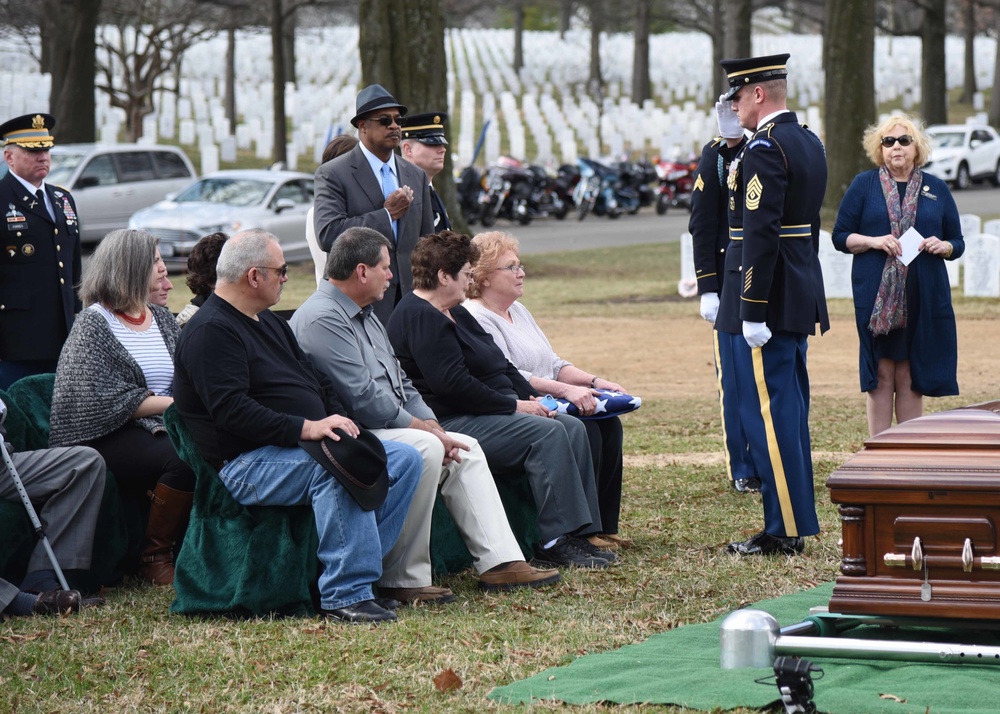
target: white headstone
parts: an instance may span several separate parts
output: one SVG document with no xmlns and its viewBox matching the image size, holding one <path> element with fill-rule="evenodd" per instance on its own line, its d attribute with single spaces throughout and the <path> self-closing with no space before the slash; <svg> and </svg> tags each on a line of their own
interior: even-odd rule
<svg viewBox="0 0 1000 714">
<path fill-rule="evenodd" d="M 984 232 L 982 224 L 982 219 L 976 214 L 961 214 L 960 216 L 961 228 L 963 236 L 972 236 Z"/>
<path fill-rule="evenodd" d="M 993 220 L 986 221 L 982 228 L 983 233 L 1000 236 L 1000 219 L 991 219 Z M 963 229 L 963 235 L 970 235 L 965 233 Z"/>
<path fill-rule="evenodd" d="M 824 290 L 827 298 L 853 298 L 851 275 L 853 260 L 853 255 L 838 251 L 833 245 L 831 233 L 821 229 L 819 236 L 819 258 L 823 276 Z"/>
<path fill-rule="evenodd" d="M 219 170 L 219 148 L 213 144 L 203 144 L 200 151 L 201 157 L 201 173 L 202 175 Z"/>
<path fill-rule="evenodd" d="M 181 144 L 190 145 L 195 143 L 196 136 L 195 127 L 195 122 L 190 119 L 181 119 L 179 127 L 179 140 Z"/>
<path fill-rule="evenodd" d="M 965 237 L 966 250 L 964 255 L 966 259 L 965 264 L 964 295 L 970 297 L 1000 297 L 1000 237 L 987 234 L 980 234 Z"/>
<path fill-rule="evenodd" d="M 229 163 L 235 163 L 237 160 L 237 148 L 236 139 L 231 136 L 227 136 L 222 141 L 220 145 L 220 158 L 222 162 Z"/>
</svg>

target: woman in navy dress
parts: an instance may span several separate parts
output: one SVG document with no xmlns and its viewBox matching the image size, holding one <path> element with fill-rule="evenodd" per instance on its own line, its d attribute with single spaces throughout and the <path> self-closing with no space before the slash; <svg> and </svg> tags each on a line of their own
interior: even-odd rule
<svg viewBox="0 0 1000 714">
<path fill-rule="evenodd" d="M 849 187 L 840 206 L 832 238 L 837 249 L 854 255 L 852 270 L 853 294 L 860 345 L 859 366 L 861 390 L 867 393 L 867 417 L 870 436 L 890 428 L 894 412 L 898 423 L 920 416 L 923 411 L 923 396 L 957 395 L 957 336 L 948 275 L 944 261 L 960 258 L 965 248 L 958 209 L 945 182 L 921 170 L 932 150 L 928 138 L 907 114 L 894 114 L 866 131 L 863 143 L 876 168 L 859 174 Z M 902 254 L 900 238 L 911 226 L 922 236 L 917 257 L 906 267 L 896 258 Z"/>
</svg>

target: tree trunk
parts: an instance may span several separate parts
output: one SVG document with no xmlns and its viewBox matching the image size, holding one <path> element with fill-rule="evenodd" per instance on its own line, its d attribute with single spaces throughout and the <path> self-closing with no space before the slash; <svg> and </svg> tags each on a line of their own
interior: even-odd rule
<svg viewBox="0 0 1000 714">
<path fill-rule="evenodd" d="M 964 63 L 964 87 L 960 102 L 968 104 L 973 103 L 973 97 L 977 90 L 975 71 L 974 41 L 976 33 L 975 0 L 965 0 L 964 36 L 965 40 Z"/>
<path fill-rule="evenodd" d="M 573 6 L 574 4 L 572 0 L 559 0 L 559 7 L 558 28 L 561 39 L 565 39 L 565 35 L 569 28 L 573 13 Z"/>
<path fill-rule="evenodd" d="M 523 39 L 525 16 L 525 10 L 522 0 L 514 2 L 513 11 L 514 46 L 513 51 L 513 71 L 519 75 L 524 65 L 523 54 Z"/>
<path fill-rule="evenodd" d="M 751 42 L 751 27 L 752 9 L 751 0 L 735 0 L 726 3 L 725 18 L 725 55 L 726 59 L 752 57 Z"/>
<path fill-rule="evenodd" d="M 712 80 L 713 92 L 712 97 L 716 97 L 726 91 L 728 84 L 725 73 L 721 68 L 721 62 L 725 57 L 725 31 L 724 12 L 722 0 L 713 0 L 712 9 L 712 33 L 711 31 L 713 61 L 712 66 Z"/>
<path fill-rule="evenodd" d="M 287 165 L 287 139 L 284 82 L 285 74 L 285 64 L 283 22 L 283 5 L 282 0 L 271 0 L 271 24 L 273 89 L 272 93 L 273 111 L 273 145 L 272 158 L 275 163 L 279 162 Z"/>
<path fill-rule="evenodd" d="M 947 88 L 945 76 L 945 68 L 946 0 L 926 0 L 924 7 L 924 17 L 922 25 L 922 68 L 921 85 L 923 120 L 929 125 L 947 123 Z M 826 65 L 830 67 L 837 65 Z"/>
<path fill-rule="evenodd" d="M 826 9 L 826 31 L 824 47 L 824 62 L 827 67 L 837 67 L 837 72 L 827 71 L 825 82 L 825 141 L 828 164 L 828 183 L 824 207 L 824 222 L 830 225 L 847 188 L 856 175 L 871 166 L 862 146 L 861 139 L 865 130 L 876 118 L 874 78 L 874 44 L 875 4 L 865 0 L 829 0 Z"/>
<path fill-rule="evenodd" d="M 440 0 L 359 0 L 359 46 L 362 64 L 362 85 L 381 84 L 412 113 L 448 110 L 444 32 L 444 18 Z M 468 232 L 456 200 L 451 151 L 445 153 L 445 165 L 434 181 L 435 187 L 444 202 L 454 229 L 460 232 Z M 452 142 L 451 121 L 445 124 L 445 136 Z"/>
<path fill-rule="evenodd" d="M 652 0 L 635 0 L 634 31 L 634 47 L 632 85 L 632 101 L 640 105 L 651 96 L 649 61 L 650 16 Z"/>
<path fill-rule="evenodd" d="M 96 104 L 94 96 L 96 65 L 96 28 L 102 0 L 74 0 L 70 2 L 56 2 L 46 2 L 47 27 L 55 34 L 49 37 L 52 78 L 50 93 L 50 112 L 57 118 L 58 124 L 55 133 L 60 143 L 94 142 L 97 138 L 96 119 Z"/>
<path fill-rule="evenodd" d="M 994 89 L 991 94 L 989 113 L 989 122 L 993 127 L 1000 126 L 1000 91 Z M 1000 51 L 995 53 L 994 78 L 999 78 L 1000 78 Z M 1000 31 L 1000 12 L 995 12 L 994 15 L 995 30 Z M 996 79 L 993 84 L 996 85 Z"/>
<path fill-rule="evenodd" d="M 236 120 L 235 81 L 236 30 L 237 19 L 235 10 L 231 10 L 227 32 L 227 45 L 225 63 L 224 107 L 226 116 L 229 121 L 231 132 L 235 132 Z"/>
<path fill-rule="evenodd" d="M 295 39 L 297 27 L 297 11 L 293 11 L 283 22 L 283 32 L 284 66 L 285 69 L 284 76 L 287 83 L 297 84 Z"/>
<path fill-rule="evenodd" d="M 600 45 L 600 36 L 603 29 L 603 9 L 601 0 L 590 0 L 588 4 L 590 19 L 590 41 L 589 86 L 603 88 L 604 83 L 601 66 Z"/>
</svg>

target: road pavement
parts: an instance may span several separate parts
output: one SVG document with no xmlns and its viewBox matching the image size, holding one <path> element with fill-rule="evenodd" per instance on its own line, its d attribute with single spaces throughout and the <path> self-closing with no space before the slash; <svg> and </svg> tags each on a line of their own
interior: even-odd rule
<svg viewBox="0 0 1000 714">
<path fill-rule="evenodd" d="M 509 232 L 519 239 L 522 254 L 532 254 L 650 243 L 677 241 L 687 228 L 690 213 L 684 208 L 672 208 L 663 216 L 657 216 L 652 207 L 644 208 L 636 215 L 623 215 L 616 219 L 589 215 L 582 221 L 578 221 L 572 211 L 563 221 L 550 218 L 537 220 L 525 227 L 502 219 L 494 228 Z M 988 184 L 978 184 L 965 191 L 952 191 L 960 213 L 975 213 L 985 218 L 1000 217 L 1000 190 Z M 480 225 L 470 227 L 475 233 L 486 230 Z M 823 225 L 826 230 L 831 230 L 832 226 Z"/>
</svg>

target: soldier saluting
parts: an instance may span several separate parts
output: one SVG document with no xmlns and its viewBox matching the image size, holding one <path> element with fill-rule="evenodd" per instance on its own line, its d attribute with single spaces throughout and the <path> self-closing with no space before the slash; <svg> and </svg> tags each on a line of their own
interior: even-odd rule
<svg viewBox="0 0 1000 714">
<path fill-rule="evenodd" d="M 54 372 L 63 343 L 81 306 L 75 290 L 81 271 L 80 235 L 75 203 L 67 190 L 47 185 L 44 180 L 50 171 L 50 150 L 54 143 L 51 133 L 56 121 L 51 115 L 39 113 L 20 116 L 0 125 L 4 156 L 9 171 L 0 181 L 0 205 L 3 209 L 6 224 L 0 249 L 0 388 L 4 389 L 21 377 L 39 373 Z"/>
<path fill-rule="evenodd" d="M 729 544 L 728 551 L 741 555 L 796 554 L 804 549 L 803 537 L 820 532 L 814 504 L 813 474 L 808 423 L 809 389 L 806 362 L 807 338 L 819 323 L 824 333 L 829 327 L 818 249 L 820 212 L 827 181 L 825 152 L 819 137 L 798 122 L 786 106 L 787 54 L 721 61 L 731 86 L 726 96 L 741 125 L 754 133 L 732 165 L 728 174 L 730 238 L 734 241 L 726 256 L 726 273 L 716 324 L 717 330 L 745 338 L 732 340 L 741 421 L 748 440 L 755 469 L 762 482 L 765 528 L 747 540 Z"/>
</svg>

